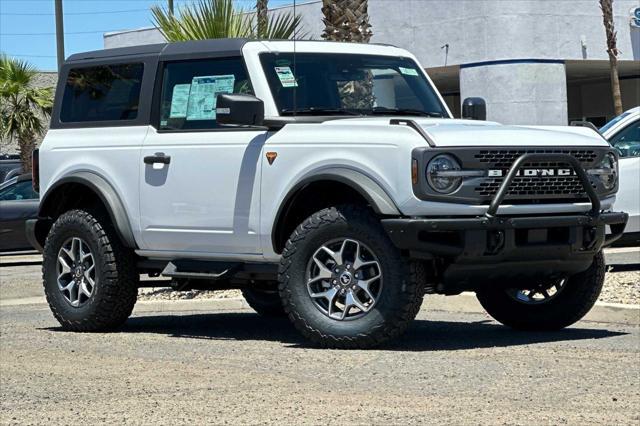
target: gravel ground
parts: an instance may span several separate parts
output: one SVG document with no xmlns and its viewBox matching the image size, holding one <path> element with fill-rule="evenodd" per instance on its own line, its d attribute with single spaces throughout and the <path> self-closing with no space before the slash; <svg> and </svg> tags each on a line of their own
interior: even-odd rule
<svg viewBox="0 0 640 426">
<path fill-rule="evenodd" d="M 640 421 L 640 366 L 638 362 L 640 331 L 637 325 L 584 322 L 558 333 L 519 333 L 498 325 L 484 315 L 422 311 L 404 336 L 393 344 L 376 350 L 325 350 L 309 347 L 287 320 L 263 318 L 248 310 L 219 310 L 214 301 L 163 301 L 139 304 L 123 328 L 114 333 L 74 333 L 61 331 L 45 304 L 0 307 L 0 425 L 45 424 L 117 424 L 121 425 L 238 424 L 442 424 L 471 425 L 481 424 L 546 425 L 638 425 Z"/>
<path fill-rule="evenodd" d="M 405 335 L 389 346 L 367 351 L 322 350 L 309 347 L 286 319 L 262 318 L 249 309 L 231 309 L 219 301 L 174 299 L 239 298 L 239 291 L 199 292 L 176 292 L 155 288 L 140 289 L 140 299 L 149 301 L 137 305 L 131 318 L 115 333 L 63 333 L 43 300 L 38 259 L 9 266 L 0 257 L 0 302 L 10 302 L 0 306 L 0 425 L 87 423 L 133 425 L 178 424 L 499 424 L 640 425 L 640 329 L 637 322 L 585 320 L 556 333 L 520 333 L 501 326 L 485 314 L 430 309 L 428 300 Z M 640 272 L 609 272 L 602 300 L 638 304 Z"/>
<path fill-rule="evenodd" d="M 640 271 L 618 272 L 609 271 L 605 277 L 606 281 L 599 299 L 600 301 L 613 303 L 640 304 Z"/>
</svg>

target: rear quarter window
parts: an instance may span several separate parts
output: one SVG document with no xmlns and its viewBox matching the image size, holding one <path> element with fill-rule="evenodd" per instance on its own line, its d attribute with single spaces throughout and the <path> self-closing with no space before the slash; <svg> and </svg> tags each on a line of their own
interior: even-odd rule
<svg viewBox="0 0 640 426">
<path fill-rule="evenodd" d="M 143 63 L 132 63 L 130 64 L 114 64 L 70 69 L 64 90 L 60 115 L 60 122 L 88 122 L 133 120 L 137 118 L 144 67 Z"/>
</svg>

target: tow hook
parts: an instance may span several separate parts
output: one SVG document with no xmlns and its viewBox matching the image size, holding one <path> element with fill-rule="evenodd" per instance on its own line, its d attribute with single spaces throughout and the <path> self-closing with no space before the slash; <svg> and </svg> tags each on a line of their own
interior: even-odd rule
<svg viewBox="0 0 640 426">
<path fill-rule="evenodd" d="M 490 231 L 487 235 L 487 247 L 486 254 L 491 255 L 497 254 L 504 247 L 505 237 L 503 231 Z"/>
</svg>

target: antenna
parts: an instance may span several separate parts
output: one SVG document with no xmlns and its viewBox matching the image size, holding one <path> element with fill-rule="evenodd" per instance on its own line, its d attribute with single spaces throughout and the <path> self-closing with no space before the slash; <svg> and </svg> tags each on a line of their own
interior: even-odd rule
<svg viewBox="0 0 640 426">
<path fill-rule="evenodd" d="M 294 28 L 293 43 L 293 72 L 294 80 L 296 83 L 293 88 L 293 112 L 294 118 L 297 114 L 297 80 L 296 53 L 296 43 L 298 28 L 296 24 Z M 293 10 L 294 20 L 297 19 L 296 6 L 296 0 L 294 0 L 293 5 Z"/>
</svg>

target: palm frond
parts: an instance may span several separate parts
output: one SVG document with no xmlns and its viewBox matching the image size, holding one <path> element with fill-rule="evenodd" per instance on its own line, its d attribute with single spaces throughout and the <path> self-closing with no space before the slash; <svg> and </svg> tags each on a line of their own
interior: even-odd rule
<svg viewBox="0 0 640 426">
<path fill-rule="evenodd" d="M 46 128 L 46 119 L 50 115 L 53 102 L 53 89 L 36 87 L 35 80 L 37 73 L 36 69 L 28 62 L 12 58 L 5 55 L 0 55 L 0 135 L 4 139 L 17 139 L 20 149 L 23 170 L 29 170 L 31 152 L 35 146 L 36 137 L 44 132 Z"/>
<path fill-rule="evenodd" d="M 296 32 L 301 25 L 302 20 L 300 16 L 296 16 L 291 13 L 280 12 L 271 16 L 267 21 L 266 26 L 263 33 L 260 30 L 260 26 L 256 26 L 255 32 L 257 38 L 264 39 L 277 39 L 286 40 L 294 37 L 299 39 L 308 37 L 308 33 L 301 34 Z"/>
<path fill-rule="evenodd" d="M 171 42 L 194 40 L 226 38 L 253 38 L 286 39 L 291 38 L 295 33 L 301 22 L 301 18 L 290 13 L 281 12 L 274 16 L 267 17 L 266 26 L 257 24 L 253 13 L 234 7 L 233 0 L 199 0 L 198 2 L 181 7 L 177 15 L 171 14 L 166 8 L 158 6 L 152 6 L 151 11 L 154 23 L 166 39 Z"/>
</svg>

